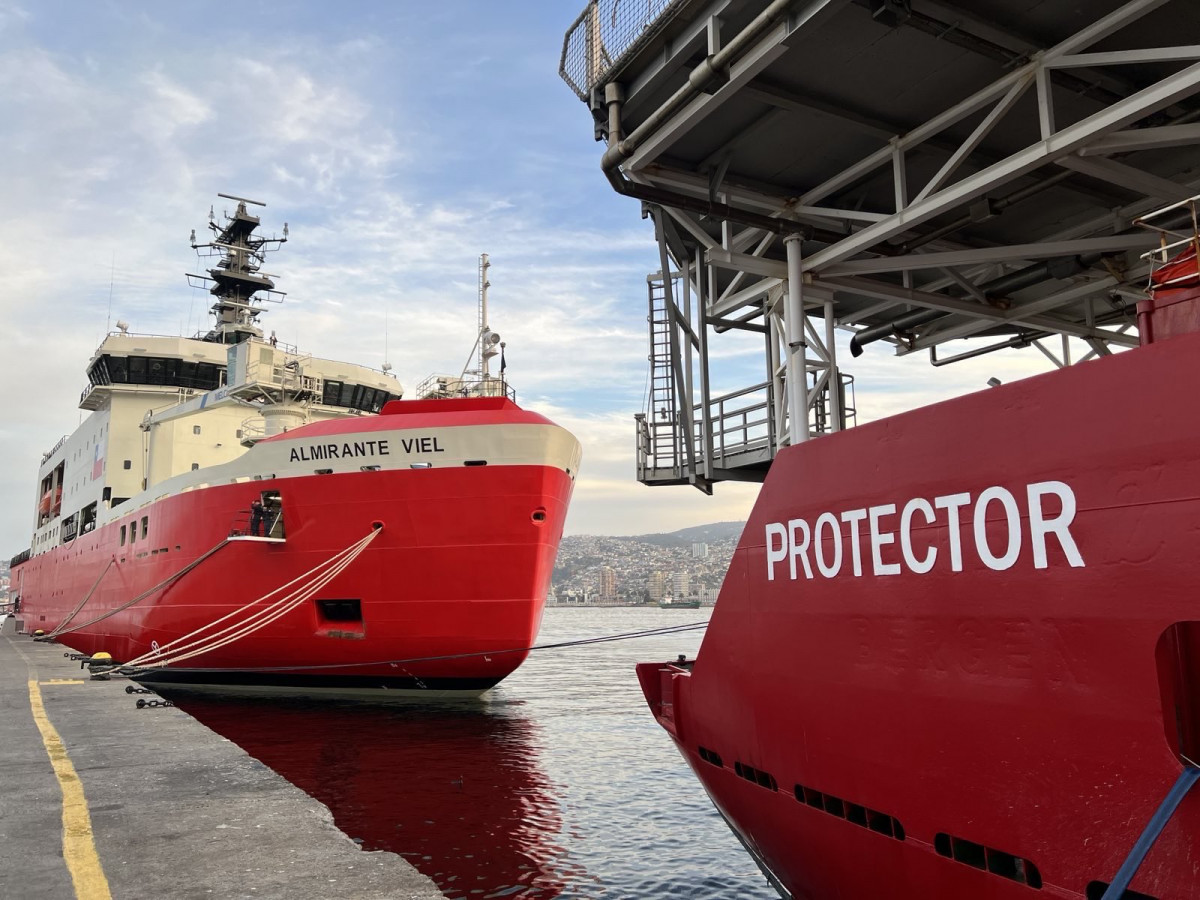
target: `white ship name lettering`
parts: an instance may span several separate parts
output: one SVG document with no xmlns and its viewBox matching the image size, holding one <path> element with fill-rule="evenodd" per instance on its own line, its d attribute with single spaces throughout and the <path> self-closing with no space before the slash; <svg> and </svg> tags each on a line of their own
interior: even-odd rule
<svg viewBox="0 0 1200 900">
<path fill-rule="evenodd" d="M 445 451 L 440 445 L 437 437 L 421 437 L 423 438 L 399 439 L 405 453 L 411 453 L 416 452 L 420 453 L 441 452 Z"/>
<path fill-rule="evenodd" d="M 390 455 L 389 443 L 386 439 L 350 442 L 319 444 L 291 448 L 290 462 L 306 462 L 330 459 L 345 459 L 364 456 Z"/>
<path fill-rule="evenodd" d="M 1057 480 L 1026 485 L 1024 511 L 1013 493 L 999 485 L 986 488 L 975 498 L 964 492 L 934 497 L 932 501 L 919 497 L 908 500 L 899 511 L 895 503 L 819 514 L 813 524 L 803 518 L 765 524 L 767 580 L 775 580 L 777 566 L 786 561 L 789 580 L 815 578 L 814 571 L 826 579 L 841 575 L 846 561 L 854 577 L 862 577 L 867 564 L 872 575 L 925 574 L 932 571 L 940 558 L 947 558 L 950 572 L 964 571 L 963 542 L 960 526 L 968 518 L 975 556 L 989 569 L 1002 572 L 1016 565 L 1027 535 L 1035 569 L 1048 569 L 1048 539 L 1052 538 L 1071 567 L 1086 566 L 1069 528 L 1076 514 L 1076 498 L 1070 486 Z M 990 513 L 995 519 L 990 540 L 987 525 Z M 849 525 L 848 534 L 843 534 L 842 524 Z M 849 543 L 849 553 L 844 552 L 843 543 Z"/>
</svg>

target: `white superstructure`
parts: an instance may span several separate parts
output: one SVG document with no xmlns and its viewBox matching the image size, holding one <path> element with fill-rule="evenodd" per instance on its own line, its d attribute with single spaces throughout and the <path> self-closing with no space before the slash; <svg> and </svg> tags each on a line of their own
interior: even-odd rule
<svg viewBox="0 0 1200 900">
<path fill-rule="evenodd" d="M 212 287 L 216 325 L 207 333 L 192 338 L 130 334 L 123 323 L 103 341 L 87 366 L 89 383 L 81 396 L 80 408 L 91 412 L 83 423 L 42 458 L 31 554 L 36 555 L 68 541 L 129 510 L 117 508 L 178 475 L 232 463 L 259 439 L 319 420 L 377 413 L 388 400 L 401 398 L 403 388 L 392 375 L 359 365 L 314 358 L 263 336 L 256 319 L 262 311 L 258 290 L 278 295 L 271 280 L 257 270 L 266 252 L 288 239 L 265 239 L 253 236 L 260 219 L 248 214 L 245 199 L 228 196 L 239 205 L 221 226 L 210 220 L 213 242 L 193 245 L 202 255 L 220 258 L 207 276 L 188 276 Z"/>
</svg>

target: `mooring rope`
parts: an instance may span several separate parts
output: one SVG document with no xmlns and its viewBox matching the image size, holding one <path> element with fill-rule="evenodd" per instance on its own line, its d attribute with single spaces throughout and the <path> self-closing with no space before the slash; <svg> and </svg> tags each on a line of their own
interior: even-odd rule
<svg viewBox="0 0 1200 900">
<path fill-rule="evenodd" d="M 75 626 L 57 631 L 55 636 L 74 632 L 90 626 L 110 617 L 132 606 L 171 584 L 195 568 L 208 558 L 217 552 L 230 541 L 226 538 L 175 573 L 132 599 L 94 618 Z"/>
<path fill-rule="evenodd" d="M 204 625 L 124 664 L 119 668 L 162 668 L 225 646 L 251 634 L 270 624 L 308 600 L 348 567 L 380 533 L 380 529 L 373 529 L 370 533 L 292 580 Z M 278 600 L 211 634 L 200 636 L 230 619 L 248 612 L 255 606 L 311 576 L 312 578 Z"/>
<path fill-rule="evenodd" d="M 297 672 L 382 666 L 398 667 L 412 663 L 449 660 L 567 648 L 648 637 L 673 635 L 704 629 L 709 623 L 705 621 L 572 640 L 513 648 L 401 659 L 361 662 L 263 667 L 216 668 L 188 667 L 188 673 L 286 672 Z M 112 674 L 138 677 L 161 668 L 155 665 L 141 667 L 136 671 L 128 671 L 131 666 L 127 664 L 113 667 Z"/>
<path fill-rule="evenodd" d="M 110 559 L 89 590 L 63 621 L 49 633 L 39 639 L 46 641 L 50 641 L 63 632 L 66 627 L 83 608 L 97 588 L 108 571 L 116 562 L 115 554 Z"/>
<path fill-rule="evenodd" d="M 1113 880 L 1103 894 L 1101 900 L 1120 900 L 1149 852 L 1180 804 L 1200 778 L 1200 768 L 1189 759 L 1177 779 L 1135 843 Z"/>
</svg>

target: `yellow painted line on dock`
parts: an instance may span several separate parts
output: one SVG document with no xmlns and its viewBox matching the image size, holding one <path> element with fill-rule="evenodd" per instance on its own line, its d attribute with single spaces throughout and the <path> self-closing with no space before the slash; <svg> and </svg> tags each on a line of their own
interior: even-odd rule
<svg viewBox="0 0 1200 900">
<path fill-rule="evenodd" d="M 111 900 L 111 893 L 94 844 L 88 807 L 81 782 L 60 737 L 47 717 L 37 679 L 31 679 L 28 683 L 32 713 L 63 793 L 63 856 L 71 875 L 77 900 Z"/>
<path fill-rule="evenodd" d="M 87 683 L 82 679 L 69 679 L 54 678 L 39 682 L 40 685 L 69 685 L 82 684 Z"/>
</svg>

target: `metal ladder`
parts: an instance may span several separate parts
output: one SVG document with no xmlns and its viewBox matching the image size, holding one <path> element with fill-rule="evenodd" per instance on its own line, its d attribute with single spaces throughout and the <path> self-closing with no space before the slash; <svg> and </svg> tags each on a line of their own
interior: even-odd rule
<svg viewBox="0 0 1200 900">
<path fill-rule="evenodd" d="M 671 346 L 672 338 L 668 316 L 665 283 L 660 275 L 648 281 L 649 294 L 650 364 L 650 388 L 648 400 L 646 431 L 648 442 L 646 453 L 649 468 L 657 470 L 670 469 L 675 476 L 682 475 L 683 456 L 676 400 L 676 387 L 671 358 Z"/>
</svg>

